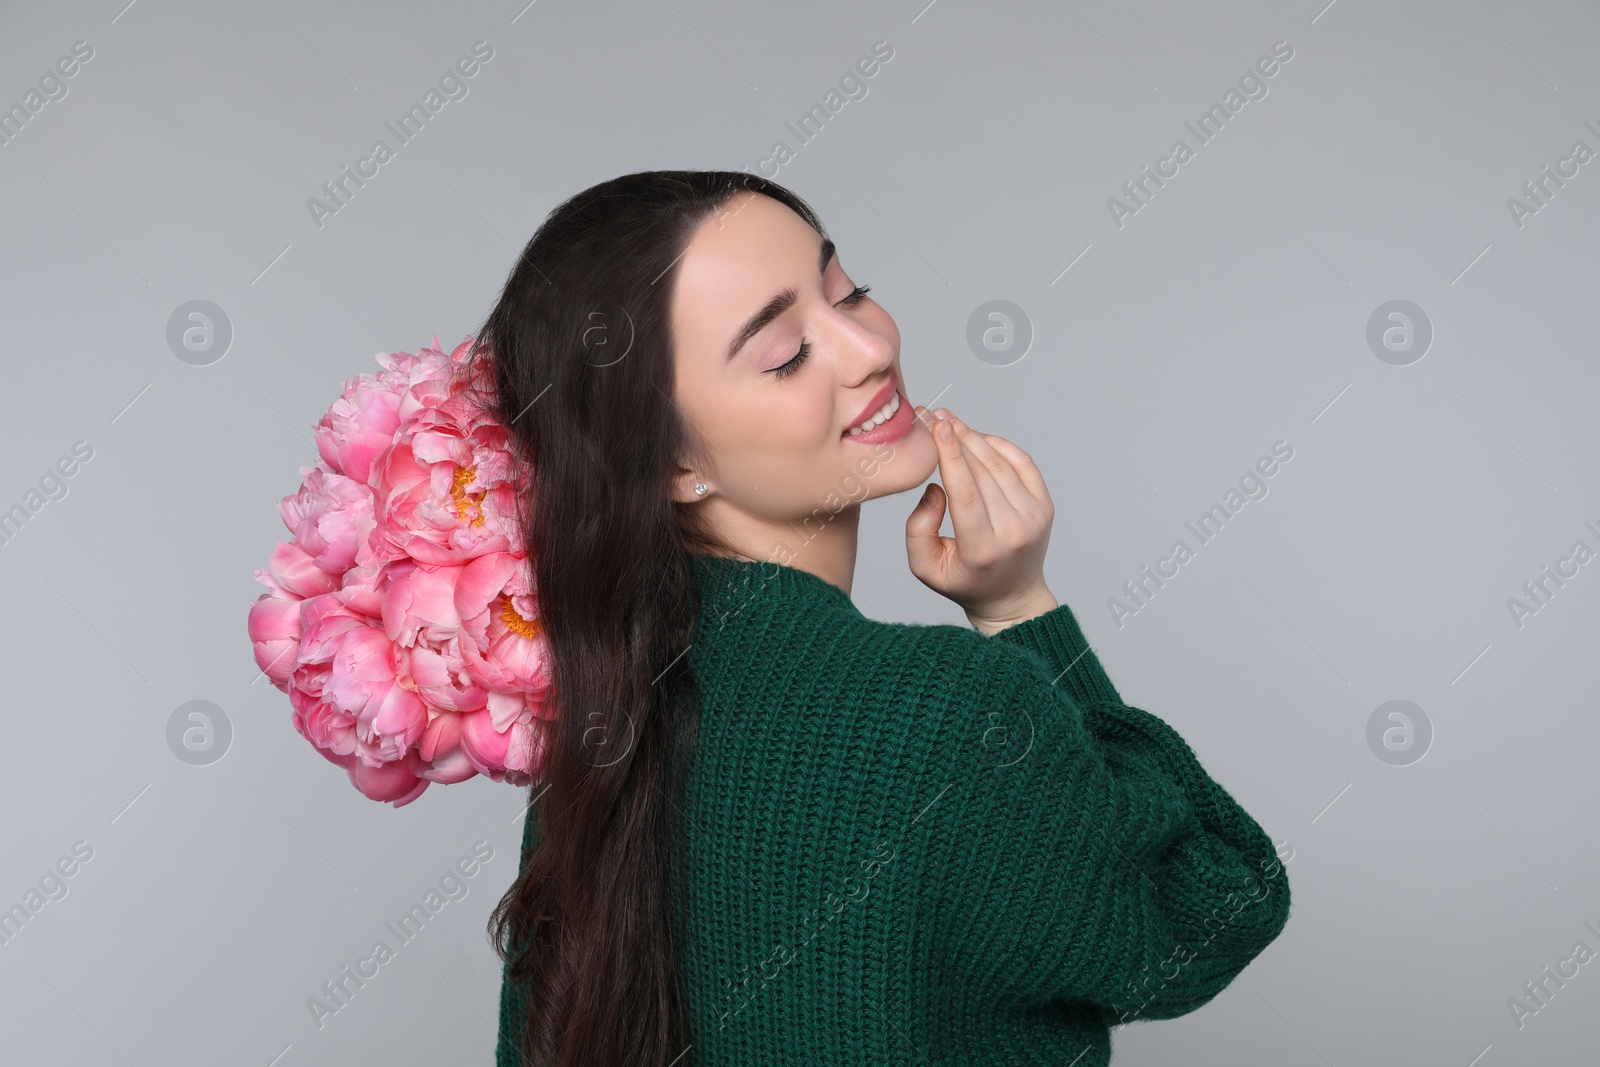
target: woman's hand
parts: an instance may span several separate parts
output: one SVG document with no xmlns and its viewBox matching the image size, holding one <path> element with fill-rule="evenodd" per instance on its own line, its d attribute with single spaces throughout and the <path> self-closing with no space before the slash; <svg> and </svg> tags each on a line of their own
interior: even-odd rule
<svg viewBox="0 0 1600 1067">
<path fill-rule="evenodd" d="M 974 627 L 988 634 L 1059 606 L 1044 580 L 1043 567 L 1054 510 L 1044 479 L 1027 453 L 1002 437 L 976 432 L 943 407 L 930 412 L 919 406 L 913 412 L 929 427 L 937 448 L 943 485 L 931 481 L 905 526 L 910 570 L 928 587 L 961 605 Z M 939 536 L 947 499 L 956 537 Z"/>
</svg>

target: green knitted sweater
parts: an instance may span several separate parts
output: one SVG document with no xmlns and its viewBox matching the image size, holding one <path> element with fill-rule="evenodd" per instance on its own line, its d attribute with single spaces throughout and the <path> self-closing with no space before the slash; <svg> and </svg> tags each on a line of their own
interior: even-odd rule
<svg viewBox="0 0 1600 1067">
<path fill-rule="evenodd" d="M 1179 1017 L 1215 997 L 1285 927 L 1291 903 L 1286 873 L 1266 832 L 1202 767 L 1184 740 L 1158 716 L 1123 703 L 1066 604 L 989 637 L 965 626 L 887 623 L 864 617 L 844 590 L 808 572 L 783 565 L 695 555 L 703 608 L 690 661 L 703 698 L 699 739 L 685 786 L 687 913 L 677 919 L 694 1042 L 677 1067 L 849 1067 L 892 1064 L 1103 1067 L 1111 1058 L 1111 1028 L 1127 1021 Z M 503 984 L 497 1067 L 525 1067 L 514 1046 L 526 1011 L 521 989 Z M 537 829 L 530 811 L 523 846 L 532 849 Z"/>
</svg>

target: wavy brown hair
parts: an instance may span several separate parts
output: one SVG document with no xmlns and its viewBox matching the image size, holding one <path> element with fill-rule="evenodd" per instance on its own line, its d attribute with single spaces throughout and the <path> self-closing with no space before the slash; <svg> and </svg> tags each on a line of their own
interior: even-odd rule
<svg viewBox="0 0 1600 1067">
<path fill-rule="evenodd" d="M 627 174 L 590 187 L 555 207 L 528 242 L 477 337 L 495 383 L 497 415 L 508 428 L 528 486 L 519 514 L 553 665 L 554 724 L 546 738 L 540 782 L 531 789 L 529 819 L 536 819 L 537 841 L 490 918 L 489 930 L 510 981 L 524 988 L 528 1011 L 518 1042 L 524 1064 L 553 1067 L 688 1067 L 693 1039 L 677 953 L 683 895 L 675 871 L 682 842 L 681 787 L 698 724 L 699 700 L 688 661 L 700 607 L 687 553 L 722 549 L 696 507 L 675 503 L 670 491 L 676 469 L 704 458 L 703 446 L 675 402 L 671 308 L 678 263 L 696 229 L 743 190 L 767 195 L 791 208 L 821 234 L 823 227 L 803 200 L 771 181 L 742 172 L 657 170 Z"/>
</svg>

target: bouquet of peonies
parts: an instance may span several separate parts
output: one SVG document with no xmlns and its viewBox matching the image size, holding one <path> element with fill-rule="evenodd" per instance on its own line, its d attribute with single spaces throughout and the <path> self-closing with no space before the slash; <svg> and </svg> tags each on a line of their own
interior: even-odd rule
<svg viewBox="0 0 1600 1067">
<path fill-rule="evenodd" d="M 447 355 L 438 347 L 376 356 L 381 372 L 351 379 L 317 425 L 318 465 L 302 468 L 299 492 L 281 499 L 277 509 L 292 535 L 254 577 L 268 588 L 249 608 L 248 628 L 258 666 L 293 704 L 293 726 L 369 798 L 402 806 L 417 798 L 431 782 L 456 783 L 478 774 L 523 787 L 538 780 L 550 679 L 549 656 L 517 522 L 518 492 L 507 432 L 486 410 L 492 387 L 470 336 Z"/>
</svg>

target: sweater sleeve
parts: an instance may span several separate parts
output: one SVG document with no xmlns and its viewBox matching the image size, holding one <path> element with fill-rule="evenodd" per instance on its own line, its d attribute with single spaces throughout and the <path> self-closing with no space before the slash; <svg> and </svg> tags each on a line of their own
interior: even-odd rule
<svg viewBox="0 0 1600 1067">
<path fill-rule="evenodd" d="M 1154 714 L 1116 702 L 1085 703 L 1039 676 L 1037 656 L 991 648 L 981 685 L 962 708 L 952 708 L 953 727 L 944 737 L 957 748 L 947 792 L 930 809 L 931 936 L 959 988 L 987 989 L 1002 1003 L 1087 1005 L 1109 1026 L 1134 1020 L 1171 1018 L 1195 1010 L 1220 993 L 1286 926 L 1290 903 L 1287 875 L 1267 834 L 1206 771 L 1181 736 Z"/>
<path fill-rule="evenodd" d="M 1068 605 L 1062 602 L 1055 608 L 1031 619 L 1009 626 L 992 635 L 991 640 L 1030 650 L 1042 658 L 1055 676 L 1055 683 L 1081 705 L 1104 703 L 1122 704 L 1121 696 L 1107 675 Z"/>
</svg>

